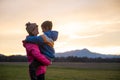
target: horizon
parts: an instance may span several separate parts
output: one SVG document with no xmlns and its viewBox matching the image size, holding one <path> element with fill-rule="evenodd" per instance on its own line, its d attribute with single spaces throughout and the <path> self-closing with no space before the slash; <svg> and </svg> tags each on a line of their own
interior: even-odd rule
<svg viewBox="0 0 120 80">
<path fill-rule="evenodd" d="M 40 26 L 43 21 L 50 20 L 53 22 L 53 30 L 57 30 L 59 33 L 58 39 L 55 43 L 55 49 L 56 53 L 60 52 L 64 52 L 74 50 L 86 48 L 91 51 L 94 52 L 103 54 L 107 54 L 120 55 L 120 14 L 120 1 L 118 0 L 59 0 L 61 1 L 55 0 L 50 0 L 52 1 L 46 0 L 34 0 L 36 1 L 30 0 L 1 0 L 0 3 L 0 13 L 1 11 L 0 20 L 0 29 L 1 27 L 0 36 L 0 53 L 4 54 L 5 55 L 17 55 L 21 54 L 22 55 L 26 55 L 26 53 L 25 49 L 22 45 L 22 40 L 24 40 L 26 36 L 27 35 L 28 35 L 25 29 L 25 24 L 30 21 L 30 22 L 34 22 L 38 24 L 39 26 L 39 34 L 43 34 L 41 30 Z"/>
<path fill-rule="evenodd" d="M 119 56 L 120 56 L 119 54 L 104 54 L 95 52 L 93 52 L 86 48 L 82 48 L 84 49 L 79 49 L 73 50 L 62 52 L 54 53 L 57 54 L 63 54 L 67 52 L 67 53 L 75 51 L 78 51 L 87 50 L 94 54 L 95 53 L 95 54 L 106 55 Z M 22 56 L 26 56 L 26 52 L 25 54 L 17 54 L 5 55 L 1 53 L 0 54 L 0 55 L 9 56 L 20 56 L 18 55 Z"/>
</svg>

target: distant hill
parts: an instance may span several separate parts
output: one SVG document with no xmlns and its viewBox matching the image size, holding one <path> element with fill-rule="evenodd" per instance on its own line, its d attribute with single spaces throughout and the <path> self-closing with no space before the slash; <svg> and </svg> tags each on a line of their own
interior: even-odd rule
<svg viewBox="0 0 120 80">
<path fill-rule="evenodd" d="M 58 57 L 67 57 L 71 56 L 76 57 L 74 56 L 78 57 L 82 57 L 95 58 L 101 57 L 102 58 L 120 58 L 120 54 L 119 56 L 117 55 L 107 55 L 98 53 L 92 52 L 85 48 L 86 49 L 79 50 L 75 50 L 69 51 L 62 53 L 56 53 L 55 56 Z"/>
<path fill-rule="evenodd" d="M 4 55 L 0 53 L 0 57 L 4 56 L 6 55 Z"/>
<path fill-rule="evenodd" d="M 120 63 L 120 54 L 119 56 L 115 55 L 106 55 L 98 53 L 92 52 L 87 49 L 83 49 L 81 50 L 74 50 L 62 53 L 57 53 L 55 54 L 56 58 L 55 57 L 54 62 L 111 62 Z M 28 61 L 27 56 L 17 55 L 12 55 L 8 56 L 1 54 L 0 55 L 0 62 L 27 62 Z"/>
</svg>

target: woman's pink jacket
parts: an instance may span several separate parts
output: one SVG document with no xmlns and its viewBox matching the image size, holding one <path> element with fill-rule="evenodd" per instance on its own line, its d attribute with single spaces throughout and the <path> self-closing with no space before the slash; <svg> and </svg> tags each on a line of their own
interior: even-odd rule
<svg viewBox="0 0 120 80">
<path fill-rule="evenodd" d="M 36 72 L 36 74 L 37 76 L 41 74 L 46 73 L 46 66 L 50 65 L 51 64 L 50 60 L 47 59 L 40 51 L 38 45 L 30 43 L 27 43 L 23 41 L 23 46 L 26 48 L 27 56 L 29 64 L 35 59 L 44 65 L 45 66 L 39 66 Z"/>
</svg>

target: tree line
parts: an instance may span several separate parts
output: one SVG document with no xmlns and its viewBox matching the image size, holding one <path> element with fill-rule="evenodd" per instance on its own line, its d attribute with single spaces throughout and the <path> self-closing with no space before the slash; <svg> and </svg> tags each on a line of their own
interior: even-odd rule
<svg viewBox="0 0 120 80">
<path fill-rule="evenodd" d="M 27 62 L 27 57 L 25 56 L 19 55 L 15 55 L 7 56 L 1 55 L 0 58 L 0 62 Z"/>
<path fill-rule="evenodd" d="M 54 60 L 54 62 L 109 62 L 107 63 L 112 62 L 120 63 L 120 58 L 100 58 L 102 57 L 95 58 L 81 57 L 76 57 L 70 56 L 68 57 L 56 57 Z"/>
<path fill-rule="evenodd" d="M 71 56 L 67 57 L 57 57 L 52 61 L 55 62 L 113 62 L 120 63 L 120 58 L 100 58 L 102 57 L 95 58 L 81 57 L 76 57 Z M 29 61 L 27 60 L 27 56 L 15 55 L 8 56 L 0 55 L 0 62 L 25 62 Z"/>
</svg>

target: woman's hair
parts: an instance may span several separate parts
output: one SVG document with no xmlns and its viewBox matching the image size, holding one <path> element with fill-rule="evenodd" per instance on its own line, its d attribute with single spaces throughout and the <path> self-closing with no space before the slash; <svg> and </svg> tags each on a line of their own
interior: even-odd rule
<svg viewBox="0 0 120 80">
<path fill-rule="evenodd" d="M 53 21 L 44 21 L 41 25 L 42 28 L 49 30 L 51 30 L 53 25 L 52 22 Z"/>
<path fill-rule="evenodd" d="M 26 26 L 26 27 L 31 25 L 31 23 L 29 22 L 25 24 Z"/>
<path fill-rule="evenodd" d="M 37 27 L 39 26 L 35 23 L 31 23 L 29 22 L 25 24 L 26 28 L 26 30 L 29 34 L 30 35 L 34 35 L 32 33 L 36 27 Z"/>
</svg>

